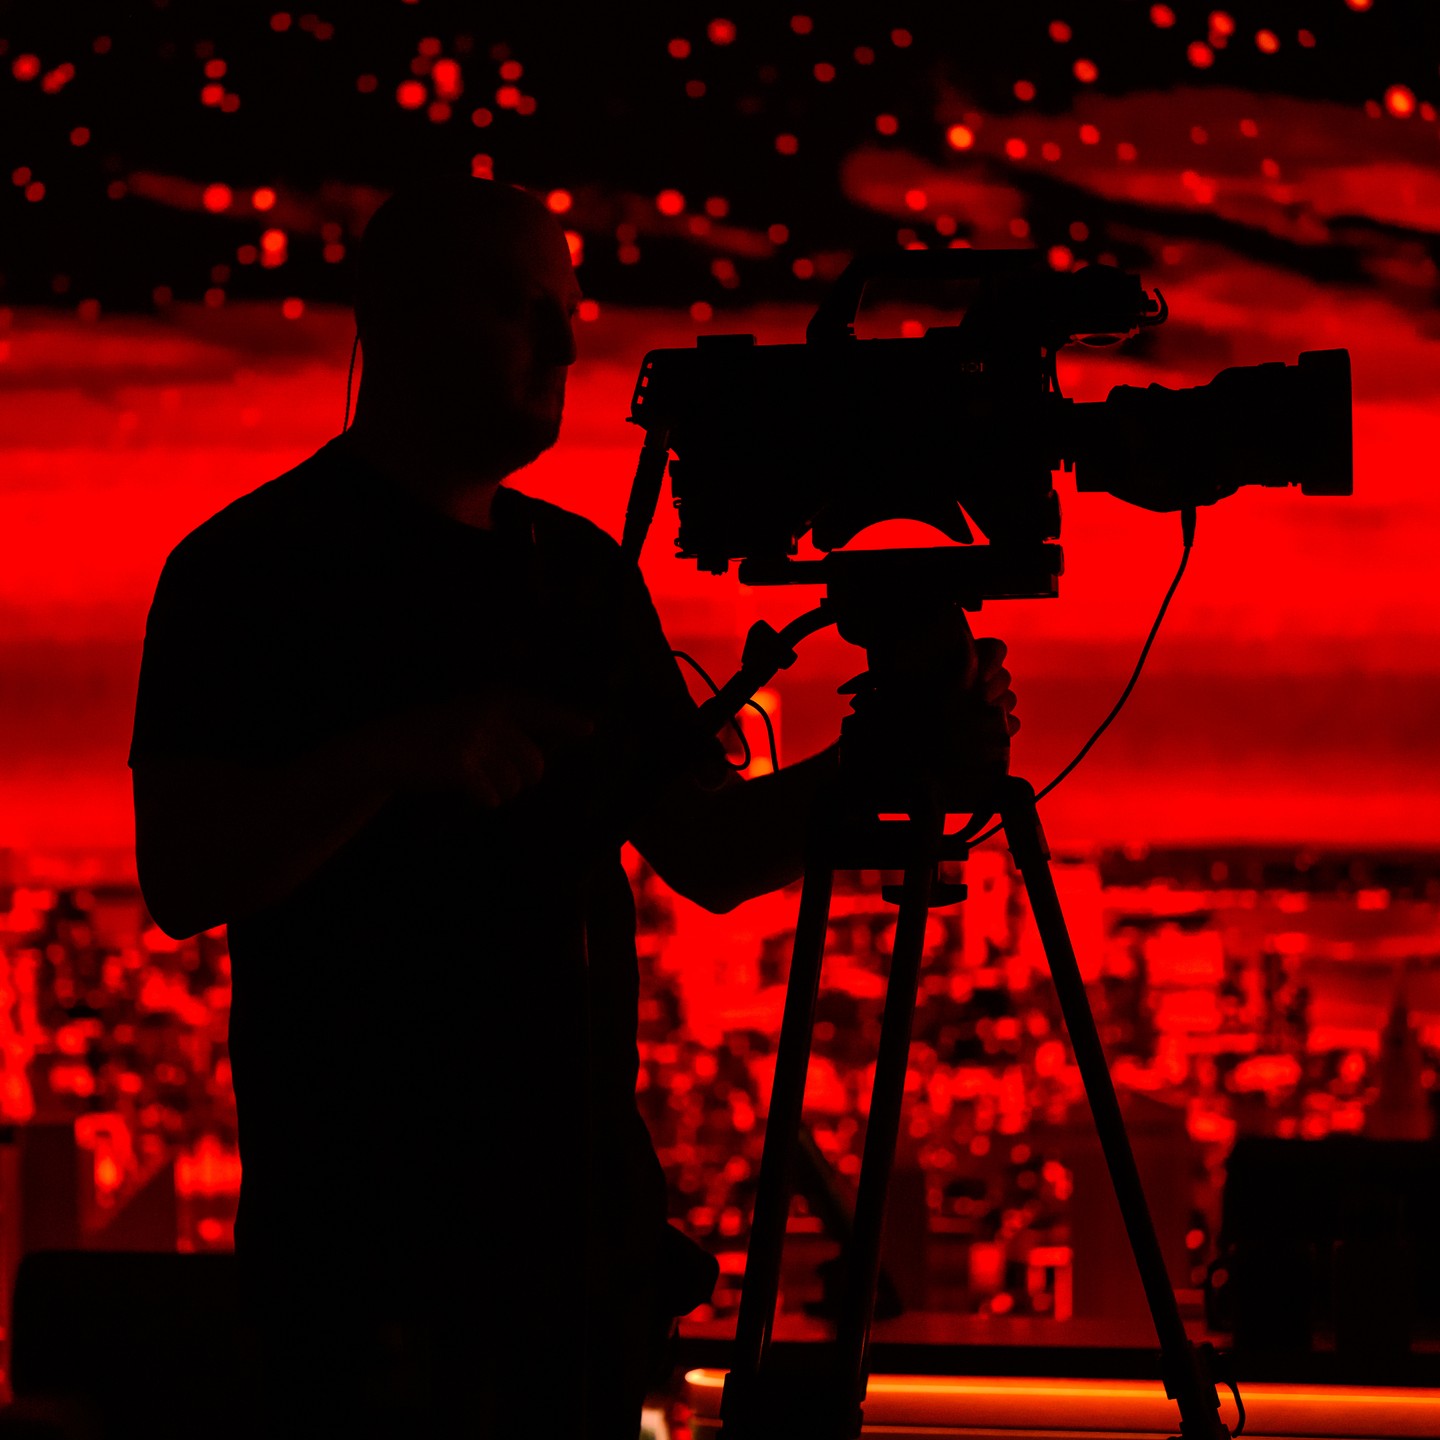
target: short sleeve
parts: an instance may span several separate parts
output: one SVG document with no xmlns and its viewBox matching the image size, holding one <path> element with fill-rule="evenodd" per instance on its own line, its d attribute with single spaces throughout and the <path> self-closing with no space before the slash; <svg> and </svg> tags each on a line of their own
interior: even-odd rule
<svg viewBox="0 0 1440 1440">
<path fill-rule="evenodd" d="M 245 692 L 253 646 L 240 623 L 240 599 L 228 566 L 186 538 L 169 555 L 159 578 L 147 618 L 128 763 L 131 767 L 148 758 L 195 756 L 247 758 L 254 750 L 254 737 L 246 725 L 238 697 Z"/>
</svg>

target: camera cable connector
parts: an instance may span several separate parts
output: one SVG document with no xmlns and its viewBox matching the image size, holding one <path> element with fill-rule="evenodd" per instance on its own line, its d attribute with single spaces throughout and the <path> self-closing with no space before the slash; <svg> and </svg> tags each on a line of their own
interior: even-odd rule
<svg viewBox="0 0 1440 1440">
<path fill-rule="evenodd" d="M 734 727 L 745 753 L 745 760 L 736 769 L 746 769 L 750 762 L 749 746 L 738 723 L 738 710 L 747 706 L 758 711 L 765 722 L 771 755 L 772 771 L 778 770 L 778 755 L 772 722 L 767 712 L 753 697 L 781 669 L 789 668 L 798 659 L 795 647 L 800 640 L 834 622 L 834 615 L 827 603 L 823 602 L 812 610 L 804 613 L 777 631 L 765 621 L 757 621 L 750 629 L 743 649 L 741 667 L 723 687 L 718 686 L 692 656 L 680 651 L 671 652 L 696 670 L 713 695 L 699 707 L 700 720 L 708 731 L 717 731 L 726 725 Z"/>
<path fill-rule="evenodd" d="M 752 761 L 752 753 L 748 738 L 739 722 L 738 712 L 727 715 L 715 726 L 706 725 L 706 729 L 732 728 L 743 750 L 743 757 L 738 763 L 726 762 L 732 770 L 741 771 L 748 769 Z M 671 654 L 691 667 L 712 692 L 712 700 L 704 703 L 699 712 L 703 725 L 709 712 L 708 708 L 720 698 L 721 691 L 704 667 L 685 651 L 672 650 Z M 758 711 L 766 727 L 772 772 L 778 769 L 778 748 L 773 725 L 769 714 L 758 701 L 748 697 L 742 704 Z"/>
</svg>

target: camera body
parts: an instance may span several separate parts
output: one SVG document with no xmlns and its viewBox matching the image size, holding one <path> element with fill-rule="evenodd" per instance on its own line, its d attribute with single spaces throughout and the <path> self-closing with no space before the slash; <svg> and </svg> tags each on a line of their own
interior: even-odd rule
<svg viewBox="0 0 1440 1440">
<path fill-rule="evenodd" d="M 1118 387 L 1107 402 L 1078 404 L 1061 396 L 1054 357 L 1067 342 L 1115 343 L 1166 318 L 1163 296 L 1146 294 L 1137 276 L 1106 265 L 1060 274 L 1042 266 L 1033 252 L 953 250 L 858 260 L 845 272 L 811 321 L 804 344 L 757 345 L 754 335 L 703 336 L 693 347 L 653 350 L 643 358 L 629 419 L 646 429 L 653 491 L 669 451 L 672 495 L 679 515 L 678 554 L 717 574 L 737 560 L 748 584 L 820 578 L 792 558 L 805 534 L 822 553 L 840 551 L 868 526 L 890 518 L 921 521 L 966 548 L 975 599 L 1054 597 L 1063 568 L 1054 470 L 1074 467 L 1079 489 L 1104 489 L 1152 509 L 1179 509 L 1216 500 L 1242 483 L 1300 483 L 1313 493 L 1350 493 L 1349 371 L 1346 351 L 1317 352 L 1297 366 L 1235 367 L 1208 385 L 1183 391 Z M 852 325 L 865 283 L 879 273 L 911 280 L 973 282 L 973 295 L 959 324 L 931 327 L 919 338 L 857 339 Z"/>
</svg>

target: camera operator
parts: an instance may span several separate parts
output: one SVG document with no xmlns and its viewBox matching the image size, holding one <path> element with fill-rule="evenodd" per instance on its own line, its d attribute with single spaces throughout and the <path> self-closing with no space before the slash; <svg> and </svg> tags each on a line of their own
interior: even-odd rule
<svg viewBox="0 0 1440 1440">
<path fill-rule="evenodd" d="M 519 1433 L 542 1414 L 576 1434 L 631 1440 L 661 1343 L 697 1260 L 665 1225 L 665 1182 L 637 1108 L 635 915 L 618 848 L 627 838 L 677 892 L 717 913 L 799 877 L 808 800 L 835 768 L 835 747 L 769 777 L 742 783 L 701 726 L 638 570 L 594 524 L 501 483 L 557 441 L 580 294 L 561 227 L 540 201 L 513 187 L 460 177 L 416 183 L 378 209 L 362 242 L 356 313 L 365 366 L 353 425 L 296 467 L 211 516 L 170 552 L 149 611 L 131 751 L 140 881 L 153 918 L 175 939 L 226 923 L 232 958 L 231 1058 L 244 1169 L 235 1245 L 263 1368 L 256 1392 L 268 1429 L 350 1434 Z M 1014 706 L 998 641 L 970 648 L 951 680 L 979 705 L 957 708 L 956 750 Z"/>
</svg>

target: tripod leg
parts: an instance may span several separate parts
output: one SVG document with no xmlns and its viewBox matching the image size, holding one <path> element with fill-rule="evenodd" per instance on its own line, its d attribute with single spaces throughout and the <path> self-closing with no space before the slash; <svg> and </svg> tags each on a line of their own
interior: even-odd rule
<svg viewBox="0 0 1440 1440">
<path fill-rule="evenodd" d="M 1181 1413 L 1181 1432 L 1185 1440 L 1229 1440 L 1230 1431 L 1221 1422 L 1216 1390 L 1184 1329 L 1108 1067 L 1048 863 L 1050 857 L 1036 809 L 1033 789 L 1024 781 L 1013 776 L 1006 781 L 1000 808 L 1007 841 L 1022 877 L 1042 941 L 1076 1059 L 1162 1351 L 1167 1395 L 1176 1400 Z"/>
<path fill-rule="evenodd" d="M 786 999 L 770 1101 L 732 1361 L 722 1397 L 723 1430 L 727 1437 L 757 1433 L 762 1419 L 754 1413 L 760 1400 L 757 1383 L 772 1329 L 789 1204 L 791 1160 L 800 1123 L 832 891 L 833 871 L 826 855 L 830 838 L 829 805 L 822 796 L 813 805 L 807 839 L 807 864 L 798 913 Z"/>
<path fill-rule="evenodd" d="M 853 1238 L 847 1259 L 844 1296 L 837 1324 L 836 1351 L 835 1435 L 847 1438 L 860 1433 L 867 1374 L 869 1336 L 880 1269 L 883 1224 L 901 1118 L 919 975 L 930 905 L 935 858 L 943 826 L 943 814 L 920 814 L 911 817 L 914 846 L 905 874 L 895 932 L 854 1219 Z"/>
</svg>

